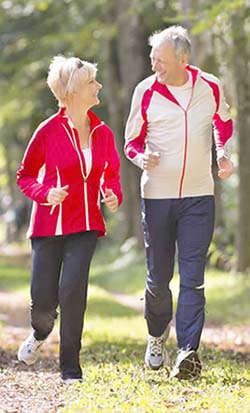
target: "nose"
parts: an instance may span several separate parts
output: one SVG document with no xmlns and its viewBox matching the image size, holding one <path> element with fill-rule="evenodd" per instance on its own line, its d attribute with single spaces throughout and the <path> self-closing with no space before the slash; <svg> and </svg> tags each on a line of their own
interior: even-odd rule
<svg viewBox="0 0 250 413">
<path fill-rule="evenodd" d="M 152 59 L 151 62 L 151 66 L 153 71 L 157 71 L 157 61 Z"/>
<path fill-rule="evenodd" d="M 156 64 L 156 60 L 155 59 L 151 59 L 151 65 L 153 72 L 155 72 Z"/>
<path fill-rule="evenodd" d="M 101 90 L 103 86 L 102 85 L 101 83 L 97 82 L 98 89 Z"/>
</svg>

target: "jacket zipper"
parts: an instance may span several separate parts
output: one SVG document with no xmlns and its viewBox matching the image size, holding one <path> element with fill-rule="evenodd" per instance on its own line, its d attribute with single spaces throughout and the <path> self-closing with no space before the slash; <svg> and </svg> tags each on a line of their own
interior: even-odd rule
<svg viewBox="0 0 250 413">
<path fill-rule="evenodd" d="M 185 134 L 184 151 L 184 157 L 183 162 L 182 171 L 179 188 L 179 198 L 183 197 L 182 196 L 183 184 L 186 168 L 187 150 L 187 143 L 188 139 L 187 132 L 187 123 L 188 125 L 187 116 L 187 112 L 185 109 L 184 113 L 185 117 Z"/>
<path fill-rule="evenodd" d="M 193 97 L 194 87 L 192 87 L 191 96 L 188 104 L 185 110 L 181 105 L 179 105 L 184 112 L 185 118 L 185 134 L 184 151 L 184 155 L 183 162 L 182 171 L 179 188 L 179 198 L 182 198 L 183 185 L 186 169 L 187 154 L 188 138 L 188 111 Z"/>
<path fill-rule="evenodd" d="M 55 235 L 62 235 L 62 203 L 56 205 L 52 205 L 50 213 L 50 215 L 53 214 L 54 211 L 57 206 L 59 209 L 57 218 L 57 222 L 56 226 Z M 59 170 L 57 166 L 56 165 L 57 179 L 57 184 L 56 186 L 57 188 L 61 187 L 61 182 Z"/>
<path fill-rule="evenodd" d="M 89 215 L 88 195 L 87 186 L 87 179 L 91 171 L 91 168 L 90 168 L 86 175 L 85 177 L 84 175 L 84 200 L 85 206 L 86 224 L 86 228 L 88 232 L 90 230 Z M 95 130 L 103 124 L 101 123 L 102 124 L 98 125 L 91 131 L 89 139 L 89 145 L 92 153 L 92 136 Z M 92 162 L 92 155 L 91 157 L 91 164 Z"/>
<path fill-rule="evenodd" d="M 63 126 L 69 137 L 77 153 L 79 159 L 81 172 L 83 177 L 84 183 L 83 189 L 84 189 L 84 195 L 85 214 L 85 218 L 86 230 L 88 231 L 90 230 L 89 215 L 88 192 L 87 189 L 87 179 L 91 170 L 90 168 L 89 172 L 85 175 L 82 161 L 81 155 L 79 152 L 76 142 L 76 137 L 73 128 L 69 125 L 73 135 L 73 140 L 64 124 Z M 91 142 L 92 144 L 92 136 L 95 130 L 104 124 L 103 123 L 102 121 L 100 124 L 93 128 L 93 129 L 90 134 L 90 149 L 92 147 Z"/>
</svg>

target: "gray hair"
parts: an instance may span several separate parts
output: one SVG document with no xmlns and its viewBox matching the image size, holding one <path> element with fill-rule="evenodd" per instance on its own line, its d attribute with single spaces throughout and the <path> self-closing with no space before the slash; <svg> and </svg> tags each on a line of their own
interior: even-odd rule
<svg viewBox="0 0 250 413">
<path fill-rule="evenodd" d="M 50 65 L 47 79 L 47 83 L 52 92 L 58 101 L 59 105 L 64 104 L 67 97 L 72 94 L 81 82 L 86 82 L 91 76 L 96 75 L 97 69 L 96 64 L 90 63 L 82 60 L 77 57 L 71 57 L 67 58 L 62 55 L 58 55 L 53 58 Z"/>
<path fill-rule="evenodd" d="M 158 31 L 152 34 L 149 38 L 149 45 L 152 47 L 159 47 L 166 43 L 168 43 L 172 46 L 175 51 L 176 55 L 179 59 L 184 53 L 190 56 L 191 52 L 191 42 L 187 31 L 184 27 L 175 25 L 161 31 Z"/>
</svg>

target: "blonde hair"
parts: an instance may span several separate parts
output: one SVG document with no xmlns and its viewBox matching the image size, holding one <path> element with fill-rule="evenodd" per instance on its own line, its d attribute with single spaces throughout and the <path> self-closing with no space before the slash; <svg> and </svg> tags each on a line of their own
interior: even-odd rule
<svg viewBox="0 0 250 413">
<path fill-rule="evenodd" d="M 67 58 L 62 55 L 58 55 L 53 58 L 50 65 L 47 79 L 47 83 L 50 89 L 58 101 L 60 105 L 64 104 L 68 96 L 73 93 L 81 82 L 86 82 L 91 76 L 95 76 L 97 71 L 97 66 L 96 64 L 81 60 L 77 57 L 71 57 Z"/>
<path fill-rule="evenodd" d="M 191 52 L 191 42 L 187 30 L 183 27 L 179 25 L 169 26 L 167 29 L 153 33 L 149 38 L 149 45 L 152 47 L 159 47 L 168 42 L 173 48 L 177 57 L 181 57 L 184 53 L 190 56 Z"/>
</svg>

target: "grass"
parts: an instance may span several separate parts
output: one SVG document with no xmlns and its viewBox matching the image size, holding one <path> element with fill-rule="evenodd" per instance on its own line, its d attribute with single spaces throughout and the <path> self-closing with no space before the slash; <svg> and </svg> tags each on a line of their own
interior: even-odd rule
<svg viewBox="0 0 250 413">
<path fill-rule="evenodd" d="M 206 317 L 207 321 L 219 324 L 225 324 L 229 323 L 240 324 L 250 322 L 250 304 L 249 300 L 250 294 L 250 276 L 225 272 L 211 268 L 206 270 L 206 295 L 207 299 L 206 308 Z M 144 292 L 145 280 L 146 273 L 144 252 L 139 252 L 132 249 L 124 254 L 119 253 L 117 248 L 113 247 L 108 249 L 99 249 L 94 259 L 91 274 L 91 283 L 110 291 L 133 295 L 139 297 L 143 296 Z M 179 288 L 179 277 L 176 271 L 171 284 L 171 288 L 173 292 L 175 307 Z"/>
<path fill-rule="evenodd" d="M 221 350 L 201 344 L 200 354 L 204 364 L 201 379 L 193 382 L 169 380 L 167 369 L 154 372 L 145 369 L 143 362 L 145 347 L 146 326 L 142 314 L 116 302 L 111 292 L 118 291 L 137 296 L 143 294 L 145 273 L 144 254 L 135 253 L 133 249 L 119 256 L 117 248 L 99 248 L 94 259 L 91 271 L 88 305 L 85 321 L 81 359 L 83 369 L 84 383 L 80 385 L 76 384 L 65 390 L 66 404 L 60 408 L 59 413 L 168 413 L 193 412 L 226 413 L 249 413 L 250 399 L 250 354 L 237 352 L 233 350 Z M 230 324 L 246 324 L 250 322 L 250 279 L 246 276 L 237 276 L 209 269 L 206 277 L 207 303 L 207 320 L 217 325 Z M 29 262 L 8 261 L 0 259 L 0 289 L 23 292 L 29 290 Z M 167 345 L 172 365 L 176 355 L 176 343 L 172 338 Z M 178 277 L 176 274 L 172 283 L 175 300 L 178 292 Z"/>
<path fill-rule="evenodd" d="M 194 382 L 180 382 L 176 380 L 170 381 L 167 370 L 161 370 L 155 373 L 144 368 L 143 362 L 145 347 L 145 325 L 142 315 L 114 302 L 112 295 L 100 288 L 91 286 L 81 357 L 82 361 L 84 381 L 84 385 L 75 385 L 66 391 L 67 404 L 60 412 L 64 413 L 97 413 L 102 412 L 109 413 L 144 413 L 185 412 L 248 413 L 250 402 L 250 383 L 249 356 L 229 351 L 221 351 L 209 348 L 202 345 L 200 353 L 204 363 L 204 367 L 201 379 Z M 176 356 L 174 340 L 169 340 L 168 349 L 172 364 Z M 96 301 L 105 303 L 101 313 L 95 307 Z M 115 311 L 110 311 L 113 304 Z"/>
<path fill-rule="evenodd" d="M 207 303 L 206 308 L 207 312 L 206 319 L 209 321 L 215 322 L 219 324 L 226 324 L 231 323 L 235 324 L 250 323 L 250 304 L 249 300 L 250 294 L 250 279 L 249 275 L 237 274 L 222 272 L 223 271 L 207 270 L 206 287 Z"/>
<path fill-rule="evenodd" d="M 91 273 L 91 282 L 108 290 L 122 292 L 128 294 L 135 294 L 139 292 L 143 289 L 145 276 L 144 256 L 145 256 L 143 251 L 139 252 L 134 250 L 133 248 L 125 253 L 121 254 L 116 246 L 111 248 L 99 249 L 94 257 Z"/>
<path fill-rule="evenodd" d="M 29 258 L 24 259 L 20 257 L 12 257 L 10 258 L 0 258 L 0 290 L 5 291 L 25 292 L 29 286 L 30 277 L 29 266 Z"/>
</svg>

